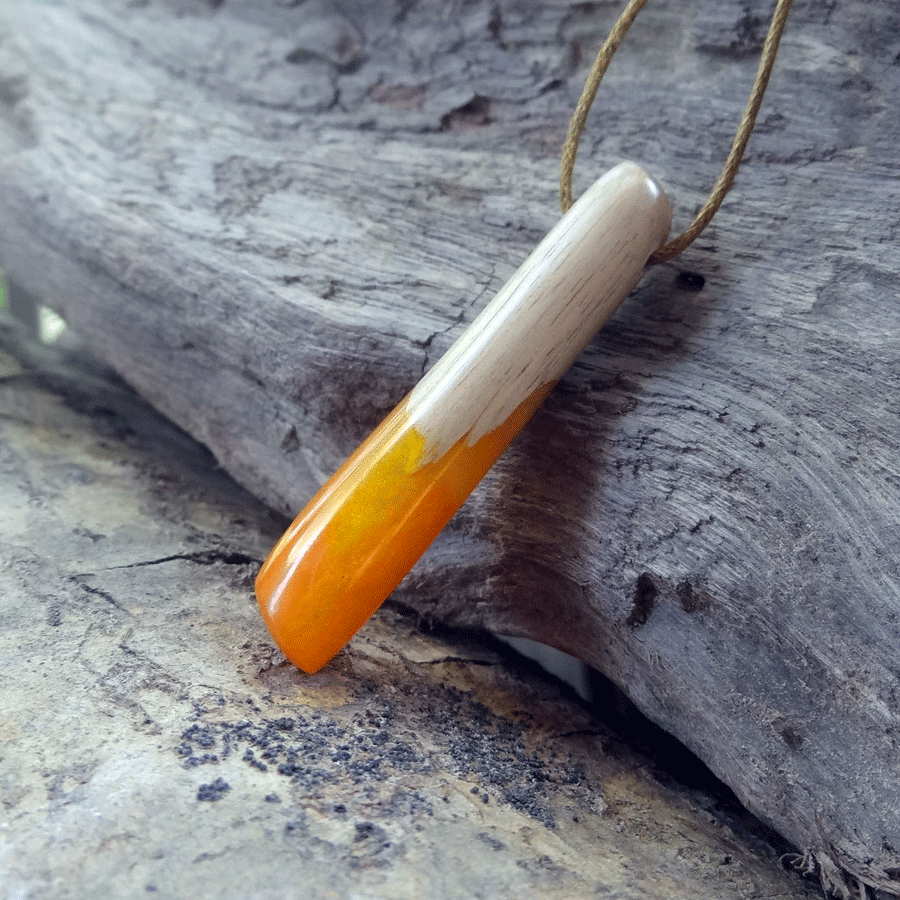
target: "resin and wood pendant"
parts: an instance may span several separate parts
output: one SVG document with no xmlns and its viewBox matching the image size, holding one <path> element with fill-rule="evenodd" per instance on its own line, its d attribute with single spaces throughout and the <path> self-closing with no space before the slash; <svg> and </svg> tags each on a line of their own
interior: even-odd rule
<svg viewBox="0 0 900 900">
<path fill-rule="evenodd" d="M 308 673 L 316 672 L 338 652 L 400 582 L 540 404 L 594 334 L 638 282 L 648 257 L 663 244 L 670 230 L 671 206 L 658 184 L 634 163 L 622 163 L 603 176 L 578 200 L 443 357 L 320 490 L 270 553 L 257 578 L 256 591 L 261 611 L 277 644 L 293 663 Z"/>
</svg>

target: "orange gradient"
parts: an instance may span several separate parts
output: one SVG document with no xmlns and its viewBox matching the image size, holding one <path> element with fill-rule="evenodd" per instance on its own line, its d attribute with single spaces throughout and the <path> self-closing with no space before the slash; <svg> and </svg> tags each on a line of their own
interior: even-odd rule
<svg viewBox="0 0 900 900">
<path fill-rule="evenodd" d="M 465 436 L 434 461 L 424 461 L 426 438 L 410 421 L 405 402 L 399 405 L 318 492 L 271 552 L 258 575 L 255 587 L 261 612 L 275 640 L 290 661 L 310 674 L 324 666 L 349 640 L 396 587 L 549 393 L 552 385 L 544 385 L 528 397 L 503 424 L 469 446 Z"/>
</svg>

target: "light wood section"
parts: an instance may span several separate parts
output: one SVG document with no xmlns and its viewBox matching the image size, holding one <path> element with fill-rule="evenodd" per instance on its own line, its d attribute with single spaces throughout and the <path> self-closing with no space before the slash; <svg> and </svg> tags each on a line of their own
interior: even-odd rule
<svg viewBox="0 0 900 900">
<path fill-rule="evenodd" d="M 465 435 L 471 444 L 500 426 L 526 398 L 543 386 L 555 384 L 593 335 L 612 314 L 638 281 L 649 255 L 661 245 L 669 233 L 672 207 L 657 183 L 638 165 L 624 161 L 596 181 L 552 230 L 459 339 L 413 390 L 408 401 L 410 416 L 426 437 L 428 459 L 437 458 Z"/>
</svg>

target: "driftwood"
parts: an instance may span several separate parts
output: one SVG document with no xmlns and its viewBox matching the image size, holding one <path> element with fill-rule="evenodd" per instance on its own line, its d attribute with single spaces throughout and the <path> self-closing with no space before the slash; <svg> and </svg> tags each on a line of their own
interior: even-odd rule
<svg viewBox="0 0 900 900">
<path fill-rule="evenodd" d="M 5 825 L 0 843 L 0 897 L 63 898 L 161 896 L 188 900 L 303 897 L 457 898 L 609 895 L 636 900 L 744 900 L 748 897 L 813 900 L 819 890 L 780 868 L 765 832 L 720 797 L 661 781 L 654 767 L 553 686 L 509 665 L 494 643 L 475 636 L 423 634 L 411 613 L 393 606 L 368 624 L 348 652 L 316 677 L 304 676 L 275 651 L 251 595 L 252 576 L 281 522 L 213 466 L 209 454 L 80 357 L 43 350 L 16 335 L 0 320 L 0 547 L 0 658 L 2 742 L 0 794 Z"/>
<path fill-rule="evenodd" d="M 900 892 L 900 513 L 900 307 L 897 303 L 898 18 L 895 0 L 796 3 L 761 118 L 734 192 L 706 235 L 675 263 L 652 271 L 397 593 L 425 615 L 540 639 L 578 655 L 611 676 L 649 715 L 685 742 L 756 812 L 820 864 L 825 882 L 844 895 L 861 885 Z M 149 2 L 6 0 L 0 13 L 0 262 L 18 283 L 59 310 L 98 352 L 159 408 L 211 448 L 224 467 L 266 502 L 292 513 L 447 347 L 555 220 L 556 155 L 589 58 L 615 14 L 607 4 L 518 2 Z M 751 81 L 769 5 L 731 0 L 690 5 L 662 0 L 644 11 L 603 86 L 575 172 L 580 188 L 620 158 L 634 158 L 664 182 L 683 224 L 715 177 Z"/>
</svg>

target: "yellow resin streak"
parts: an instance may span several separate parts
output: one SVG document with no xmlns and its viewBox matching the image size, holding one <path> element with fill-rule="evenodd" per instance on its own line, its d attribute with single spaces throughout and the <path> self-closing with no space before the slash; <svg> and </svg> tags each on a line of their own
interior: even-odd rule
<svg viewBox="0 0 900 900">
<path fill-rule="evenodd" d="M 319 491 L 268 556 L 256 580 L 256 591 L 260 609 L 275 640 L 290 661 L 310 674 L 324 666 L 347 642 L 396 587 L 545 398 L 552 385 L 544 385 L 527 398 L 504 423 L 470 446 L 465 436 L 439 458 L 425 461 L 426 438 L 410 421 L 404 402 L 398 406 Z"/>
</svg>

